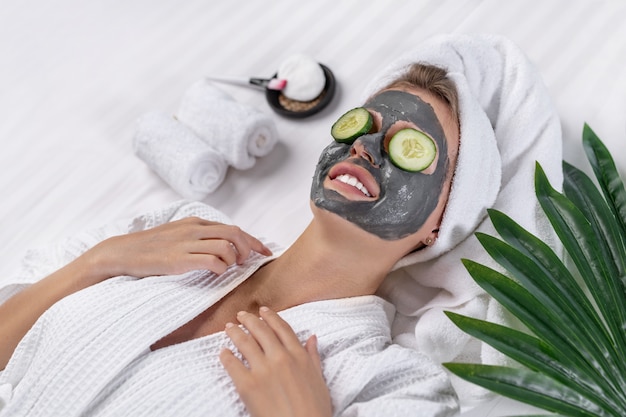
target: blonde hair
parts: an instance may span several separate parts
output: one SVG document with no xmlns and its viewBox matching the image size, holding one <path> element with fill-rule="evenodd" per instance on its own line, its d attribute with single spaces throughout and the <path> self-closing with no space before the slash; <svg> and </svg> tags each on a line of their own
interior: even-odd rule
<svg viewBox="0 0 626 417">
<path fill-rule="evenodd" d="M 416 86 L 427 91 L 447 103 L 451 110 L 453 118 L 457 125 L 459 124 L 458 103 L 458 95 L 456 87 L 453 81 L 447 77 L 447 70 L 433 65 L 418 63 L 414 63 L 408 67 L 406 72 L 387 85 L 385 89 L 391 88 Z"/>
</svg>

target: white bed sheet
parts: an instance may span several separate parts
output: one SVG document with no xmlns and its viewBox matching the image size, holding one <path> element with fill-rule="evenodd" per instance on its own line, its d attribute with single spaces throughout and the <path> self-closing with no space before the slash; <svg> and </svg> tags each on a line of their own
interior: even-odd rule
<svg viewBox="0 0 626 417">
<path fill-rule="evenodd" d="M 590 123 L 616 157 L 621 173 L 626 172 L 624 145 L 626 125 L 626 5 L 620 1 L 546 0 L 478 0 L 444 1 L 437 0 L 347 1 L 318 0 L 309 2 L 222 0 L 114 0 L 85 2 L 78 0 L 3 0 L 0 9 L 0 254 L 0 280 L 8 276 L 26 250 L 83 230 L 160 207 L 180 197 L 132 154 L 131 143 L 134 120 L 146 111 L 157 110 L 174 113 L 184 89 L 205 75 L 271 76 L 282 59 L 297 51 L 309 54 L 332 69 L 340 85 L 335 99 L 322 113 L 308 119 L 292 120 L 274 115 L 281 139 L 274 151 L 247 171 L 230 170 L 223 185 L 204 201 L 226 212 L 242 228 L 288 246 L 310 220 L 308 204 L 309 183 L 319 153 L 330 140 L 329 126 L 345 110 L 358 104 L 359 91 L 378 69 L 421 40 L 435 34 L 458 31 L 466 33 L 487 32 L 504 34 L 518 43 L 541 70 L 562 118 L 566 159 L 589 172 L 580 143 L 583 122 Z M 272 114 L 261 91 L 233 86 L 223 87 L 238 100 Z M 528 409 L 516 403 L 499 399 L 467 415 L 498 416 Z"/>
</svg>

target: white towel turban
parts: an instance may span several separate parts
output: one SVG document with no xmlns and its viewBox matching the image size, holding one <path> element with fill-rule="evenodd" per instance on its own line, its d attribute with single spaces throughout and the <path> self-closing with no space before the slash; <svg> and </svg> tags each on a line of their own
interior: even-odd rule
<svg viewBox="0 0 626 417">
<path fill-rule="evenodd" d="M 503 37 L 492 35 L 466 35 L 454 34 L 435 37 L 423 43 L 388 66 L 366 88 L 364 99 L 391 82 L 412 63 L 419 62 L 445 68 L 457 87 L 459 96 L 460 150 L 449 199 L 435 244 L 401 259 L 382 287 L 380 293 L 396 305 L 397 311 L 392 331 L 396 342 L 423 350 L 439 362 L 456 360 L 501 363 L 504 358 L 459 330 L 442 312 L 448 310 L 496 322 L 505 322 L 502 308 L 477 286 L 462 265 L 460 258 L 468 258 L 493 267 L 497 267 L 472 234 L 478 230 L 495 236 L 495 231 L 486 215 L 486 208 L 494 208 L 504 212 L 528 230 L 553 245 L 557 244 L 534 194 L 535 160 L 541 164 L 553 186 L 559 189 L 562 183 L 562 149 L 560 123 L 545 86 L 535 68 L 517 46 Z"/>
</svg>

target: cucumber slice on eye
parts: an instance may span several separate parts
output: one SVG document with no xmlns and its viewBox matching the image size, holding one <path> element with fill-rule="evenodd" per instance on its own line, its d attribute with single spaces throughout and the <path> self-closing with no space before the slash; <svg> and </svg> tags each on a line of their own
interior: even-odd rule
<svg viewBox="0 0 626 417">
<path fill-rule="evenodd" d="M 350 143 L 360 136 L 369 132 L 373 123 L 373 119 L 369 111 L 362 107 L 358 107 L 351 110 L 342 115 L 333 125 L 331 129 L 331 134 L 337 142 Z"/>
<path fill-rule="evenodd" d="M 391 139 L 388 146 L 388 152 L 392 163 L 401 169 L 412 172 L 422 171 L 431 165 L 436 155 L 436 146 L 433 140 L 422 132 L 410 128 L 406 128 L 397 132 Z"/>
</svg>

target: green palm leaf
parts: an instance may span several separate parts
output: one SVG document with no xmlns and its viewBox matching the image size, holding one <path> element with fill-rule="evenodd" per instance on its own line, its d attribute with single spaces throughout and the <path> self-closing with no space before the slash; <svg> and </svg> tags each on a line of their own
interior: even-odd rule
<svg viewBox="0 0 626 417">
<path fill-rule="evenodd" d="M 607 148 L 589 126 L 585 124 L 583 130 L 583 143 L 586 154 L 594 173 L 607 200 L 611 202 L 609 206 L 621 224 L 622 234 L 626 233 L 626 191 L 623 183 L 620 177 L 613 159 Z"/>
<path fill-rule="evenodd" d="M 613 405 L 619 402 L 614 388 L 604 389 L 596 387 L 606 385 L 602 375 L 598 376 L 591 365 L 585 360 L 585 356 L 589 357 L 588 353 L 578 345 L 567 339 L 569 333 L 554 314 L 540 302 L 529 291 L 519 284 L 501 273 L 480 264 L 467 260 L 463 260 L 466 268 L 477 283 L 506 308 L 535 334 L 539 337 L 548 350 L 545 352 L 553 352 L 554 360 L 560 362 L 562 367 L 569 369 L 570 382 L 582 386 L 581 392 L 585 394 L 588 401 L 595 404 L 598 408 L 603 409 L 602 403 Z M 501 346 L 493 345 L 493 341 L 480 335 L 479 329 L 475 329 L 471 334 L 510 356 L 511 352 L 504 351 Z M 524 363 L 521 359 L 527 352 L 519 351 L 517 356 L 511 356 L 517 361 Z M 512 338 L 507 342 L 511 344 L 521 342 Z M 611 414 L 607 410 L 608 415 L 620 416 L 620 414 Z M 466 376 L 457 374 L 465 379 Z"/>
<path fill-rule="evenodd" d="M 586 124 L 583 134 L 584 146 L 602 193 L 583 172 L 564 162 L 564 194 L 557 192 L 549 183 L 541 167 L 537 165 L 535 180 L 536 194 L 541 206 L 574 266 L 567 267 L 563 260 L 546 244 L 528 232 L 504 214 L 494 210 L 488 212 L 500 239 L 477 232 L 477 237 L 489 255 L 509 273 L 511 277 L 469 260 L 462 261 L 475 281 L 522 322 L 531 334 L 451 313 L 449 317 L 463 331 L 491 345 L 520 364 L 523 368 L 512 368 L 470 364 L 444 364 L 450 371 L 465 379 L 501 394 L 565 416 L 608 416 L 621 417 L 626 415 L 626 279 L 626 192 L 609 152 Z"/>
<path fill-rule="evenodd" d="M 626 357 L 626 337 L 623 326 L 626 321 L 626 301 L 621 281 L 612 268 L 614 261 L 604 257 L 592 225 L 582 213 L 571 201 L 551 187 L 542 169 L 538 166 L 536 177 L 537 196 L 542 207 L 560 239 L 576 266 L 601 313 L 614 339 L 612 345 L 622 359 Z M 604 204 L 601 200 L 594 204 Z"/>
<path fill-rule="evenodd" d="M 498 229 L 514 243 L 523 245 L 531 257 L 527 256 L 513 247 L 495 238 L 477 233 L 480 241 L 490 255 L 511 273 L 536 300 L 541 309 L 536 312 L 546 317 L 549 325 L 533 331 L 562 355 L 571 360 L 576 359 L 579 363 L 575 369 L 581 383 L 593 388 L 606 380 L 610 380 L 615 388 L 606 395 L 626 400 L 621 391 L 622 379 L 616 376 L 616 370 L 620 369 L 621 363 L 615 364 L 606 359 L 611 357 L 613 351 L 607 351 L 606 346 L 611 340 L 603 330 L 602 323 L 584 294 L 576 284 L 575 280 L 551 249 L 523 229 L 509 218 L 498 212 L 490 212 L 491 218 Z M 542 264 L 551 261 L 554 268 Z M 512 307 L 501 302 L 507 309 Z M 517 233 L 510 234 L 520 228 Z"/>
<path fill-rule="evenodd" d="M 612 399 L 606 397 L 604 392 L 597 390 L 597 385 L 586 380 L 586 376 L 581 374 L 579 370 L 562 360 L 562 353 L 557 352 L 551 345 L 540 339 L 519 331 L 499 325 L 449 312 L 447 312 L 448 317 L 461 329 L 467 333 L 485 342 L 531 370 L 542 373 L 558 382 L 569 386 L 573 391 L 577 391 L 581 397 L 589 397 L 591 402 L 598 405 L 606 414 L 610 416 L 617 403 Z M 576 380 L 576 384 L 570 383 Z"/>
<path fill-rule="evenodd" d="M 524 229 L 504 214 L 494 210 L 489 210 L 490 218 L 496 229 L 509 246 L 495 238 L 484 235 L 477 235 L 481 243 L 490 255 L 537 297 L 541 303 L 554 313 L 558 321 L 557 325 L 566 327 L 575 334 L 567 336 L 577 346 L 579 337 L 594 346 L 596 354 L 604 351 L 603 346 L 610 340 L 604 329 L 600 318 L 571 273 L 552 250 L 547 245 Z"/>
<path fill-rule="evenodd" d="M 564 193 L 584 215 L 591 224 L 595 235 L 594 238 L 598 243 L 604 259 L 606 259 L 612 276 L 623 276 L 626 269 L 626 244 L 625 240 L 626 234 L 622 232 L 621 225 L 615 214 L 607 204 L 595 204 L 603 199 L 602 195 L 593 183 L 591 179 L 580 170 L 565 162 L 563 166 L 565 174 L 564 183 Z"/>
<path fill-rule="evenodd" d="M 608 414 L 583 398 L 577 392 L 570 389 L 567 385 L 559 383 L 554 380 L 539 373 L 524 369 L 487 365 L 461 364 L 448 363 L 443 365 L 454 374 L 461 375 L 468 381 L 484 387 L 497 393 L 522 402 L 528 403 L 545 410 L 555 412 L 574 417 L 622 417 L 617 414 Z"/>
</svg>

